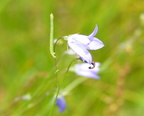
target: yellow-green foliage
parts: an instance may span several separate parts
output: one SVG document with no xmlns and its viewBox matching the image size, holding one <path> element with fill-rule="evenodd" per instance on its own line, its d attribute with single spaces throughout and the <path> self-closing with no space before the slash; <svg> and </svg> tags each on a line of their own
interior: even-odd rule
<svg viewBox="0 0 144 116">
<path fill-rule="evenodd" d="M 144 113 L 144 33 L 144 0 L 0 0 L 0 105 L 0 116 L 49 116 L 47 115 L 56 116 L 142 116 Z M 99 50 L 91 52 L 95 61 L 101 62 L 101 70 L 99 73 L 100 79 L 98 80 L 78 76 L 73 72 L 68 72 L 67 77 L 65 72 L 69 64 L 75 57 L 63 53 L 67 50 L 67 44 L 64 40 L 60 40 L 57 44 L 56 48 L 57 72 L 54 60 L 49 51 L 50 33 L 50 13 L 54 13 L 54 37 L 57 38 L 76 33 L 88 35 L 94 30 L 96 23 L 99 28 L 97 36 L 105 45 L 105 47 Z M 62 85 L 60 93 L 65 94 L 65 96 L 67 107 L 63 113 L 59 113 L 58 110 L 54 103 L 54 98 L 57 90 L 65 77 L 63 85 Z"/>
</svg>

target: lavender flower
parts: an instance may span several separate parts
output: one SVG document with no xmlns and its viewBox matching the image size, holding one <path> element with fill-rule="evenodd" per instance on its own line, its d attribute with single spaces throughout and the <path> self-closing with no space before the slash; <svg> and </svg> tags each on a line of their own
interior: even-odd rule
<svg viewBox="0 0 144 116">
<path fill-rule="evenodd" d="M 100 69 L 100 67 L 99 69 L 100 63 L 96 62 L 95 65 L 96 66 L 92 69 L 89 69 L 89 64 L 86 63 L 78 64 L 75 65 L 74 70 L 77 75 L 86 77 L 90 78 L 99 79 L 100 78 L 97 74 Z"/>
<path fill-rule="evenodd" d="M 98 26 L 96 26 L 93 32 L 88 36 L 79 34 L 75 34 L 68 36 L 68 44 L 70 48 L 71 48 L 73 52 L 77 54 L 83 61 L 88 63 L 91 64 L 92 64 L 92 57 L 89 51 L 87 50 L 96 50 L 102 48 L 104 46 L 103 42 L 93 36 L 97 35 L 96 34 L 98 30 Z"/>
<path fill-rule="evenodd" d="M 56 104 L 59 108 L 59 112 L 63 112 L 65 110 L 66 106 L 65 100 L 63 96 L 59 96 L 56 101 Z"/>
</svg>

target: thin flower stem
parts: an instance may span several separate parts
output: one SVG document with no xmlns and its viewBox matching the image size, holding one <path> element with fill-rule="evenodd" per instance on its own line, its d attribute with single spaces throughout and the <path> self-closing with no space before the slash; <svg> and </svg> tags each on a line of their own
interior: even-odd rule
<svg viewBox="0 0 144 116">
<path fill-rule="evenodd" d="M 75 60 L 80 60 L 80 58 L 75 58 L 77 59 L 72 60 L 69 65 L 66 71 L 66 78 L 68 76 L 68 72 L 73 62 L 77 61 Z"/>
<path fill-rule="evenodd" d="M 50 53 L 54 59 L 55 65 L 54 63 L 55 67 L 55 71 L 56 69 L 55 74 L 57 84 L 58 92 L 57 91 L 56 97 L 57 99 L 57 97 L 59 93 L 60 87 L 57 75 L 58 69 L 56 57 L 55 53 L 54 44 L 54 17 L 52 13 L 50 15 Z M 52 105 L 52 107 L 49 113 L 49 116 L 53 115 L 52 114 L 52 112 L 54 108 L 56 100 L 55 99 Z"/>
<path fill-rule="evenodd" d="M 58 38 L 54 44 L 54 18 L 53 14 L 50 14 L 50 54 L 53 56 L 55 64 L 55 71 L 56 69 L 55 74 L 57 85 L 57 90 L 56 95 L 54 99 L 54 101 L 52 105 L 52 107 L 49 113 L 49 116 L 53 115 L 52 114 L 52 112 L 56 103 L 56 101 L 60 92 L 61 87 L 64 81 L 65 77 L 64 78 L 61 84 L 60 85 L 58 79 L 57 74 L 58 70 L 59 72 L 58 68 L 56 54 L 56 45 L 59 40 L 63 38 L 63 37 Z"/>
<path fill-rule="evenodd" d="M 50 52 L 54 59 L 55 65 L 55 71 L 56 69 L 55 74 L 57 85 L 57 89 L 56 96 L 55 96 L 53 104 L 51 109 L 49 113 L 49 116 L 53 115 L 52 114 L 52 112 L 56 103 L 56 101 L 60 92 L 61 87 L 64 81 L 64 79 L 60 85 L 58 79 L 57 74 L 59 70 L 58 69 L 56 54 L 56 45 L 59 40 L 63 38 L 63 37 L 58 38 L 54 44 L 54 35 L 53 37 L 54 33 L 54 20 L 53 22 L 54 17 L 53 14 L 50 14 Z"/>
<path fill-rule="evenodd" d="M 65 38 L 63 36 L 61 37 L 59 37 L 54 44 L 54 53 L 56 53 L 56 45 L 59 40 Z"/>
<path fill-rule="evenodd" d="M 62 82 L 60 87 L 62 87 L 63 84 L 65 80 L 68 75 L 68 72 L 73 62 L 76 62 L 74 61 L 79 60 L 79 58 L 75 58 L 77 59 L 72 60 L 69 65 L 66 71 L 66 74 Z"/>
<path fill-rule="evenodd" d="M 51 116 L 53 110 L 56 103 L 56 101 L 57 99 L 63 84 L 68 74 L 68 72 L 70 68 L 70 67 L 74 61 L 79 60 L 79 58 L 75 59 L 69 64 L 69 65 L 66 71 L 66 75 L 62 81 L 60 85 L 59 83 L 57 87 L 58 89 L 56 93 L 55 99 L 54 100 L 54 104 L 52 106 L 52 110 L 51 108 L 49 116 Z"/>
<path fill-rule="evenodd" d="M 65 80 L 68 75 L 68 72 L 71 66 L 74 61 L 79 60 L 79 58 L 77 58 L 72 61 L 71 62 L 68 67 L 66 71 L 66 74 L 60 85 L 57 93 L 58 93 L 56 96 L 56 100 L 57 98 L 59 93 L 61 88 L 62 88 L 62 86 Z"/>
<path fill-rule="evenodd" d="M 56 58 L 54 50 L 54 16 L 51 12 L 50 17 L 50 53 L 54 59 L 55 58 Z"/>
</svg>

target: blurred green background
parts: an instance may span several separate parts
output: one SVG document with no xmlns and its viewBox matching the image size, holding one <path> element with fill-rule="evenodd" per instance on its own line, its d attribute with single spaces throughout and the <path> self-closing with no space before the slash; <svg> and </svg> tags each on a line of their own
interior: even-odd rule
<svg viewBox="0 0 144 116">
<path fill-rule="evenodd" d="M 65 96 L 67 107 L 63 113 L 58 113 L 58 107 L 53 107 L 52 116 L 130 116 L 142 116 L 144 113 L 144 33 L 144 0 L 13 0 L 0 0 L 0 116 L 48 116 L 52 106 L 52 99 L 55 93 L 58 81 L 59 81 L 59 84 L 64 77 L 64 72 L 73 58 L 75 57 L 63 54 L 67 48 L 67 42 L 62 41 L 57 44 L 57 58 L 59 62 L 58 80 L 55 78 L 54 60 L 49 52 L 50 19 L 49 18 L 50 13 L 54 13 L 54 34 L 55 38 L 71 34 L 78 33 L 88 35 L 94 30 L 96 23 L 99 27 L 98 34 L 95 36 L 105 43 L 105 47 L 99 50 L 91 52 L 95 61 L 102 63 L 102 69 L 100 73 L 101 78 L 100 80 L 88 79 L 82 82 L 77 79 L 85 79 L 85 77 L 78 76 L 73 72 L 69 72 L 64 83 L 63 89 L 78 80 L 78 84 Z"/>
</svg>

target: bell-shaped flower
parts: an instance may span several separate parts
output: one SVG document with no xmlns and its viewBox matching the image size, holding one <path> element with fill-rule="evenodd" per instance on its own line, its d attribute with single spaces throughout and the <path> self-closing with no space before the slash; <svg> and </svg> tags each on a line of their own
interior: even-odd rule
<svg viewBox="0 0 144 116">
<path fill-rule="evenodd" d="M 89 51 L 87 50 L 96 50 L 102 48 L 104 46 L 103 42 L 93 36 L 97 35 L 96 34 L 98 30 L 98 26 L 96 26 L 93 32 L 89 35 L 88 36 L 79 34 L 75 34 L 68 36 L 68 44 L 70 48 L 71 48 L 73 52 L 77 54 L 83 61 L 88 63 L 91 64 L 92 64 L 92 57 Z"/>
<path fill-rule="evenodd" d="M 99 65 L 100 67 L 100 63 L 96 62 L 95 63 L 95 67 L 91 69 L 89 68 L 89 64 L 85 63 L 77 64 L 75 65 L 74 70 L 77 75 L 90 78 L 99 79 L 100 78 L 97 73 L 98 73 L 98 72 L 100 69 Z"/>
<path fill-rule="evenodd" d="M 65 100 L 63 96 L 59 96 L 56 101 L 56 104 L 59 108 L 59 112 L 63 112 L 66 108 L 66 104 Z"/>
</svg>

